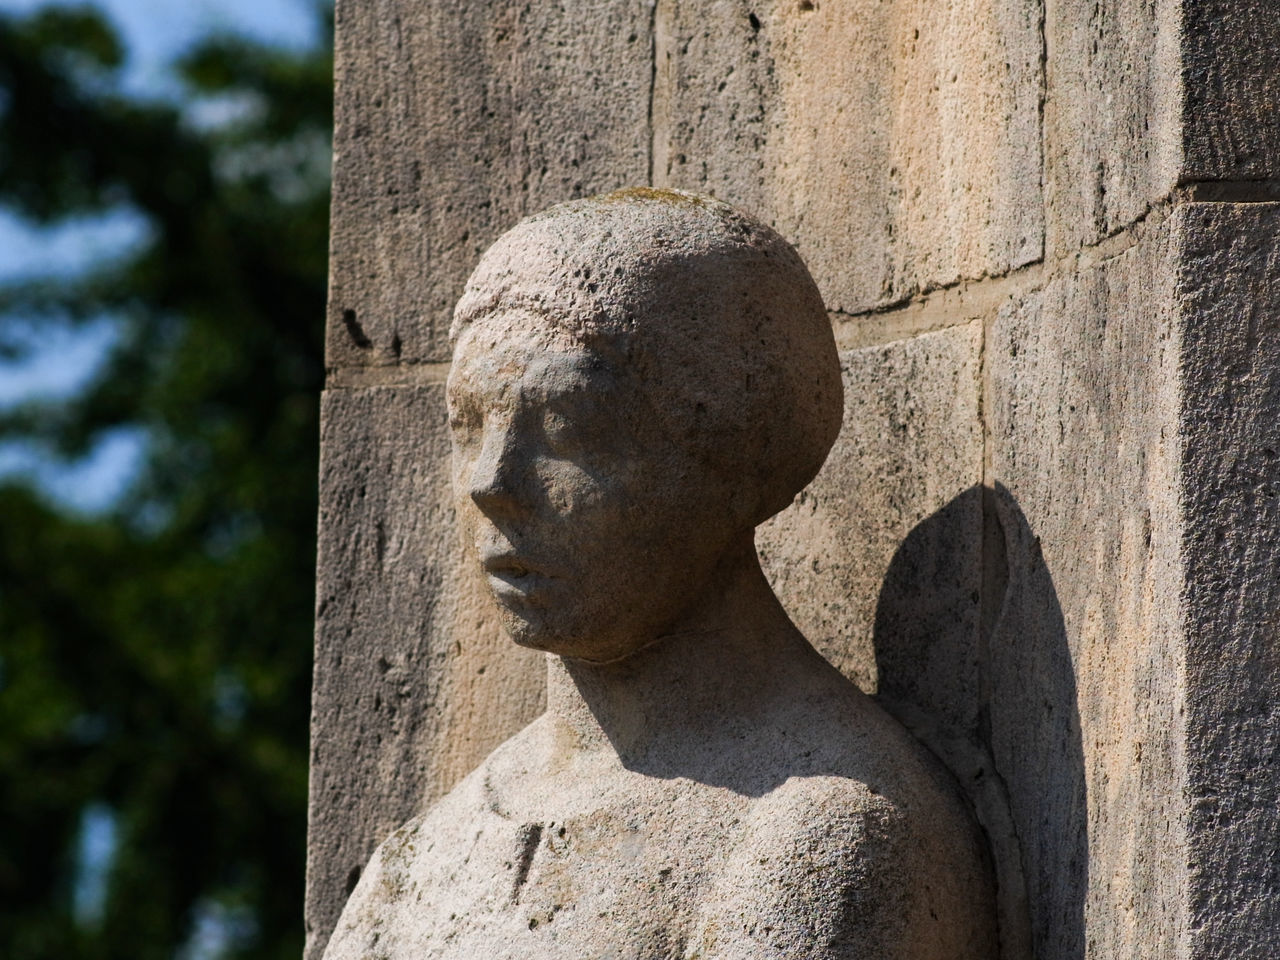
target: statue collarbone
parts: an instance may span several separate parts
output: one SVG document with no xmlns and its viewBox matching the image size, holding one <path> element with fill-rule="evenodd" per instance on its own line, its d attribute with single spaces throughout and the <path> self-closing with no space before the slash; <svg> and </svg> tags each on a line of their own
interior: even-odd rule
<svg viewBox="0 0 1280 960">
<path fill-rule="evenodd" d="M 816 654 L 790 622 L 760 571 L 752 536 L 755 525 L 782 507 L 816 473 L 840 425 L 839 366 L 822 302 L 795 252 L 767 228 L 713 201 L 673 202 L 661 191 L 639 191 L 561 206 L 517 225 L 484 256 L 458 308 L 449 398 L 458 517 L 508 632 L 517 643 L 548 651 L 548 709 L 441 800 L 381 844 L 346 907 L 327 958 L 845 957 L 978 960 L 994 950 L 990 876 L 978 835 L 948 780 L 906 732 Z"/>
<path fill-rule="evenodd" d="M 370 909 L 343 919 L 393 956 L 432 957 L 959 956 L 951 936 L 974 926 L 968 897 L 987 882 L 963 814 L 910 740 L 867 699 L 817 668 L 805 695 L 794 687 L 804 670 L 784 679 L 772 700 L 713 738 L 643 744 L 628 754 L 583 742 L 579 733 L 551 711 L 504 745 L 440 803 L 384 843 L 353 899 Z"/>
</svg>

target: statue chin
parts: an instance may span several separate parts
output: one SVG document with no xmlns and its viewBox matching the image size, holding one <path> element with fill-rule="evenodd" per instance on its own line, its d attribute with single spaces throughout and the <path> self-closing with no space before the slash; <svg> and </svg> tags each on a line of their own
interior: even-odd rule
<svg viewBox="0 0 1280 960">
<path fill-rule="evenodd" d="M 504 611 L 500 616 L 500 621 L 509 638 L 517 645 L 529 649 L 557 655 L 565 655 L 575 646 L 558 633 L 551 630 L 544 624 Z"/>
<path fill-rule="evenodd" d="M 516 226 L 485 254 L 457 308 L 448 392 L 457 505 L 505 628 L 516 644 L 560 655 L 548 658 L 547 712 L 494 752 L 448 795 L 383 842 L 358 881 L 325 955 L 330 960 L 366 958 L 748 958 L 990 960 L 997 955 L 993 882 L 982 835 L 945 771 L 905 730 L 816 653 L 786 616 L 760 570 L 751 537 L 759 504 L 786 502 L 814 476 L 837 434 L 843 409 L 838 358 L 825 308 L 802 261 L 772 229 L 710 198 L 644 189 L 562 205 Z"/>
</svg>

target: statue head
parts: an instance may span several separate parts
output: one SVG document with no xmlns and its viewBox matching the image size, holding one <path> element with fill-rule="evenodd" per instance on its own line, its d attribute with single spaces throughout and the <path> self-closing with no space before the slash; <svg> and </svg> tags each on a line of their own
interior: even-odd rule
<svg viewBox="0 0 1280 960">
<path fill-rule="evenodd" d="M 680 192 L 634 189 L 559 205 L 519 223 L 488 249 L 470 279 L 453 318 L 454 361 L 447 388 L 453 450 L 453 483 L 464 530 L 473 545 L 506 627 L 517 643 L 591 661 L 617 660 L 663 635 L 716 581 L 728 554 L 750 547 L 753 528 L 785 506 L 818 471 L 840 427 L 843 395 L 834 340 L 820 294 L 798 254 L 769 227 L 717 201 Z"/>
</svg>

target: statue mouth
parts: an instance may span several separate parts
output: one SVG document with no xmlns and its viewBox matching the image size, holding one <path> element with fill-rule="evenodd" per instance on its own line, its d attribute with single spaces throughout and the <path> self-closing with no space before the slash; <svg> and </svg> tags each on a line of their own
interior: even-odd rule
<svg viewBox="0 0 1280 960">
<path fill-rule="evenodd" d="M 513 555 L 500 555 L 483 558 L 482 567 L 490 577 L 518 586 L 526 586 L 533 580 L 544 576 L 541 572 L 520 558 Z"/>
<path fill-rule="evenodd" d="M 532 571 L 527 564 L 514 557 L 485 557 L 484 562 L 484 571 L 501 577 L 505 580 L 519 580 L 523 577 L 529 576 Z"/>
</svg>

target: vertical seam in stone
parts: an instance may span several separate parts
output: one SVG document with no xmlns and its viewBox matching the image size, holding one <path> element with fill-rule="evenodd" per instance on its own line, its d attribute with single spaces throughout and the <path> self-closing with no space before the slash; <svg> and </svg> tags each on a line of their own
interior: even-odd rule
<svg viewBox="0 0 1280 960">
<path fill-rule="evenodd" d="M 1050 181 L 1048 168 L 1052 156 L 1049 146 L 1050 129 L 1047 119 L 1047 105 L 1049 94 L 1049 37 L 1048 22 L 1053 0 L 1047 0 L 1039 6 L 1040 57 L 1039 78 L 1040 93 L 1038 113 L 1040 165 L 1040 197 L 1042 208 L 1042 234 L 1041 257 L 1045 263 L 1050 263 L 1050 233 L 1052 220 L 1049 200 Z"/>
<path fill-rule="evenodd" d="M 978 588 L 980 592 L 977 642 L 979 701 L 980 714 L 986 714 L 989 689 L 989 635 L 987 611 L 994 598 L 986 595 L 992 582 L 991 572 L 988 567 L 992 559 L 988 550 L 989 524 L 998 521 L 994 515 L 994 481 L 991 468 L 992 458 L 988 411 L 989 396 L 988 385 L 989 376 L 987 346 L 990 336 L 988 327 L 993 321 L 994 311 L 987 310 L 979 321 L 978 352 L 977 417 L 981 436 L 979 474 L 980 478 L 980 526 Z"/>
<path fill-rule="evenodd" d="M 987 349 L 997 309 L 983 310 L 978 319 L 977 421 L 981 435 L 980 456 L 978 581 L 979 601 L 975 646 L 978 674 L 977 748 L 979 768 L 988 771 L 987 783 L 972 796 L 976 813 L 990 845 L 997 888 L 998 912 L 998 956 L 1003 960 L 1024 960 L 1030 953 L 1030 933 L 1027 915 L 1025 877 L 1021 860 L 1021 845 L 1009 811 L 1009 789 L 995 762 L 990 729 L 990 646 L 998 616 L 992 616 L 992 604 L 1003 603 L 1007 586 L 991 567 L 997 563 L 1007 567 L 1006 551 L 993 549 L 995 535 L 1004 538 L 997 511 L 992 463 L 992 446 L 989 426 L 990 378 Z"/>
<path fill-rule="evenodd" d="M 981 435 L 981 445 L 979 470 L 982 487 L 991 487 L 993 482 L 992 473 L 992 447 L 989 427 L 988 404 L 990 400 L 988 386 L 989 376 L 987 346 L 990 339 L 990 327 L 995 321 L 995 316 L 998 312 L 998 306 L 983 311 L 979 322 L 978 363 L 978 382 L 977 413 Z"/>
<path fill-rule="evenodd" d="M 659 0 L 651 0 L 649 13 L 650 55 L 650 80 L 647 110 L 648 153 L 647 162 L 647 185 L 654 186 L 655 160 L 657 149 L 657 132 L 655 126 L 655 104 L 658 66 L 657 9 Z"/>
<path fill-rule="evenodd" d="M 664 62 L 669 68 L 673 51 L 669 35 L 671 11 L 668 0 L 651 0 L 650 15 L 651 55 L 651 78 L 649 104 L 649 184 L 655 187 L 667 186 L 669 179 L 669 139 L 671 134 L 670 69 L 664 75 Z"/>
</svg>

